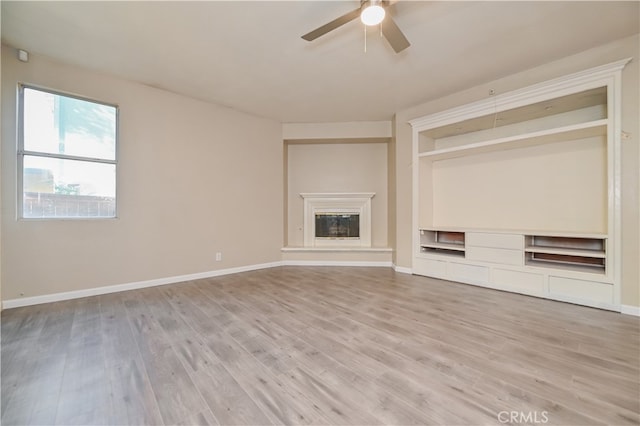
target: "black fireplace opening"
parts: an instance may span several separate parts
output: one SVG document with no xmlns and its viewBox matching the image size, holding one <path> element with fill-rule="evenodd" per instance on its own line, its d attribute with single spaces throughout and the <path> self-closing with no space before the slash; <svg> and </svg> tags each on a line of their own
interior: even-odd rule
<svg viewBox="0 0 640 426">
<path fill-rule="evenodd" d="M 331 213 L 315 213 L 315 238 L 344 239 L 351 238 L 356 239 L 360 237 L 359 214 Z"/>
</svg>

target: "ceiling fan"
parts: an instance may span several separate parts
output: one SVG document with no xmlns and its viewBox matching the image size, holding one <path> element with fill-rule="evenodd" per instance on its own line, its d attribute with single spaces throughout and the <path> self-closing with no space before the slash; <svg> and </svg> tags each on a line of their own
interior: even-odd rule
<svg viewBox="0 0 640 426">
<path fill-rule="evenodd" d="M 361 0 L 360 7 L 302 36 L 303 40 L 312 41 L 329 32 L 359 17 L 364 24 L 369 26 L 380 24 L 382 33 L 396 53 L 398 53 L 410 46 L 409 42 L 396 24 L 390 16 L 386 16 L 385 9 L 392 3 L 388 0 Z"/>
</svg>

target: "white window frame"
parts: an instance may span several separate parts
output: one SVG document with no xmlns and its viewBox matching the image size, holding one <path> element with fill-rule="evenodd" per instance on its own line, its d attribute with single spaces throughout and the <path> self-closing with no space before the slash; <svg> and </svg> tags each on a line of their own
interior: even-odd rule
<svg viewBox="0 0 640 426">
<path fill-rule="evenodd" d="M 72 94 L 35 85 L 23 83 L 18 83 L 17 128 L 17 207 L 16 211 L 18 219 L 30 221 L 35 220 L 110 220 L 118 218 L 118 161 L 119 129 L 119 109 L 118 105 L 113 104 L 78 95 Z M 115 109 L 115 135 L 114 160 L 98 158 L 25 150 L 24 147 L 24 89 L 29 89 L 52 94 L 94 103 L 111 107 Z M 35 217 L 24 217 L 24 156 L 31 156 L 60 159 L 73 160 L 105 164 L 112 164 L 115 168 L 115 179 L 114 212 L 113 216 L 65 216 L 57 217 L 53 216 Z"/>
</svg>

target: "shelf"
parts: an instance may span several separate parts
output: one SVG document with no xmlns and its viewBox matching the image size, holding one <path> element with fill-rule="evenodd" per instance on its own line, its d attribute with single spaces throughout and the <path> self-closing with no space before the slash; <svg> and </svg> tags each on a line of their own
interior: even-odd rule
<svg viewBox="0 0 640 426">
<path fill-rule="evenodd" d="M 427 130 L 420 132 L 430 139 L 440 139 L 467 135 L 484 131 L 536 121 L 548 122 L 562 116 L 561 121 L 571 120 L 567 115 L 579 110 L 589 109 L 595 107 L 601 107 L 605 109 L 604 116 L 593 117 L 593 120 L 606 117 L 607 95 L 607 87 L 602 86 L 533 103 L 526 103 L 520 106 L 498 110 L 495 102 L 496 98 L 484 100 L 486 108 L 483 112 L 477 112 L 470 117 L 465 114 L 465 118 L 448 124 L 427 126 Z M 468 106 L 464 113 L 468 112 Z M 563 124 L 571 124 L 567 121 Z"/>
<path fill-rule="evenodd" d="M 465 254 L 464 248 L 461 249 L 457 248 L 453 249 L 436 247 L 432 247 L 421 245 L 420 250 L 420 254 L 432 254 L 441 255 L 459 258 L 461 257 L 464 258 Z"/>
<path fill-rule="evenodd" d="M 532 253 L 538 253 L 559 255 L 574 256 L 584 257 L 601 258 L 606 258 L 606 255 L 604 251 L 586 249 L 566 248 L 551 247 L 535 246 L 525 246 L 525 252 Z"/>
<path fill-rule="evenodd" d="M 519 148 L 548 143 L 575 140 L 598 136 L 606 136 L 608 119 L 602 119 L 593 121 L 550 129 L 506 137 L 467 145 L 424 152 L 417 154 L 421 158 L 428 158 L 434 160 L 439 160 L 459 157 L 473 154 L 477 154 L 499 150 Z"/>
<path fill-rule="evenodd" d="M 439 243 L 436 242 L 432 243 L 422 243 L 420 246 L 423 248 L 429 248 L 449 250 L 456 251 L 460 251 L 464 252 L 465 250 L 465 246 L 461 244 L 449 243 Z"/>
</svg>

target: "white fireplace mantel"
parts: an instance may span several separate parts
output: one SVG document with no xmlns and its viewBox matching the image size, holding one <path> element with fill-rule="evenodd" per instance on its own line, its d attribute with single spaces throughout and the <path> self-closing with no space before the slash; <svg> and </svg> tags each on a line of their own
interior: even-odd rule
<svg viewBox="0 0 640 426">
<path fill-rule="evenodd" d="M 370 192 L 366 193 L 300 193 L 301 196 L 304 200 L 304 216 L 303 221 L 304 247 L 310 247 L 328 246 L 337 247 L 371 247 L 371 200 L 376 193 Z M 359 214 L 360 232 L 360 239 L 338 239 L 324 240 L 315 238 L 315 215 L 318 213 L 346 213 Z"/>
</svg>

